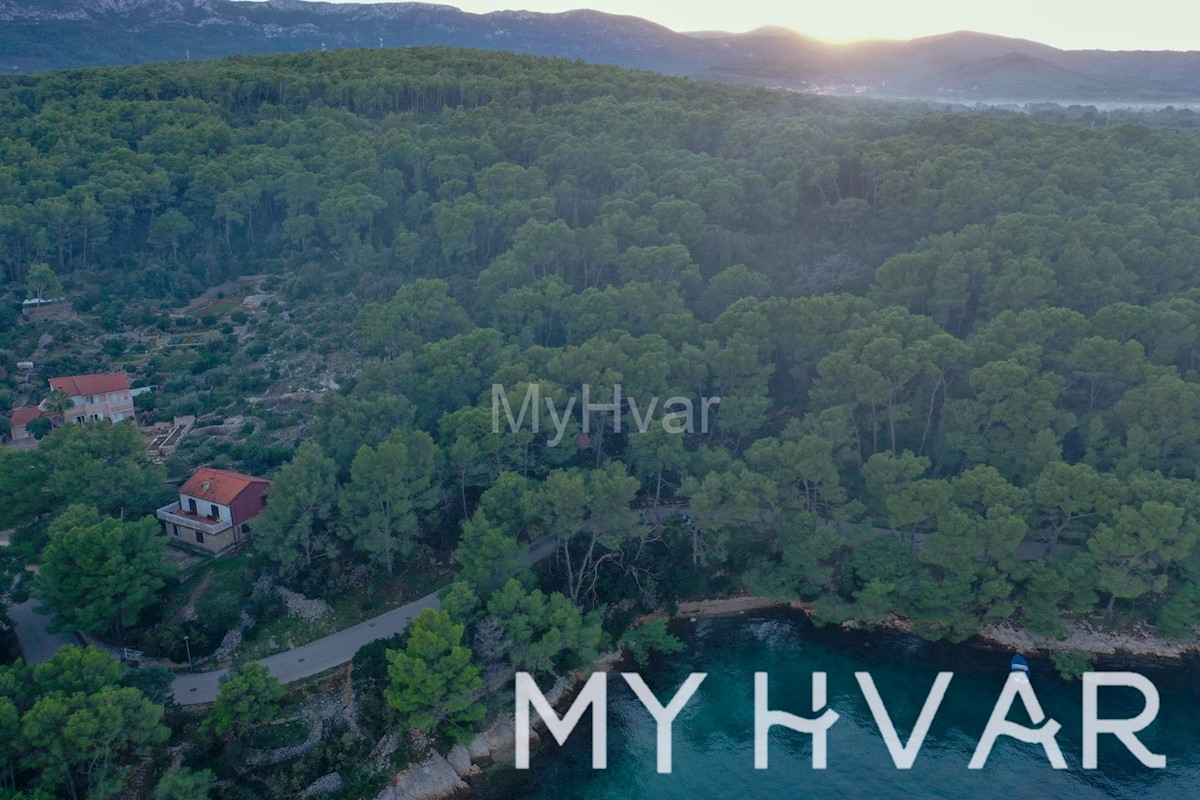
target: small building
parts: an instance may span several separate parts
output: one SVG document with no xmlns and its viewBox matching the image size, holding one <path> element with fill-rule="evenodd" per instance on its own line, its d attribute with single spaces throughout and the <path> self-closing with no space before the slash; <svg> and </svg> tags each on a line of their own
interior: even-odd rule
<svg viewBox="0 0 1200 800">
<path fill-rule="evenodd" d="M 26 428 L 29 423 L 39 418 L 52 416 L 49 412 L 36 407 L 23 407 L 12 412 L 10 419 L 10 438 L 14 441 L 34 438 L 34 434 Z"/>
<path fill-rule="evenodd" d="M 160 432 L 153 437 L 147 449 L 147 457 L 153 460 L 160 460 L 173 454 L 177 449 L 180 443 L 192 429 L 197 418 L 193 415 L 175 417 L 171 426 L 163 426 L 159 428 Z"/>
<path fill-rule="evenodd" d="M 64 413 L 65 420 L 77 423 L 96 420 L 106 420 L 117 422 L 134 418 L 135 414 L 131 391 L 131 384 L 124 372 L 52 378 L 49 382 L 52 390 L 61 390 L 71 397 L 74 405 Z"/>
<path fill-rule="evenodd" d="M 179 489 L 179 500 L 157 510 L 157 517 L 164 523 L 164 530 L 170 541 L 202 549 L 212 553 L 221 553 L 240 543 L 251 530 L 250 521 L 265 508 L 271 481 L 230 471 L 207 468 L 201 468 Z"/>
<path fill-rule="evenodd" d="M 22 304 L 22 312 L 24 316 L 39 319 L 49 319 L 62 318 L 69 315 L 71 308 L 65 297 L 38 299 L 37 298 L 24 300 Z"/>
</svg>

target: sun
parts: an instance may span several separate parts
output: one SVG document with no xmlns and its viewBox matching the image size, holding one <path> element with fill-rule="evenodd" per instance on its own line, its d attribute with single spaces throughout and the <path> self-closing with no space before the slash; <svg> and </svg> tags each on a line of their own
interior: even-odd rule
<svg viewBox="0 0 1200 800">
<path fill-rule="evenodd" d="M 449 3 L 471 13 L 482 13 L 510 8 L 552 13 L 584 8 L 645 18 L 681 32 L 702 31 L 744 32 L 767 26 L 781 26 L 829 42 L 848 42 L 872 39 L 908 39 L 963 30 L 1027 39 L 1065 49 L 1154 50 L 1200 50 L 1200 4 L 1165 0 L 1142 0 L 1134 7 L 1116 0 L 1094 0 L 1083 14 L 1077 0 L 1010 0 L 1004 3 L 981 0 L 919 0 L 915 3 L 898 3 L 893 0 L 848 0 L 836 3 L 797 3 L 778 0 L 743 0 L 737 3 L 696 4 L 690 0 L 459 0 Z"/>
</svg>

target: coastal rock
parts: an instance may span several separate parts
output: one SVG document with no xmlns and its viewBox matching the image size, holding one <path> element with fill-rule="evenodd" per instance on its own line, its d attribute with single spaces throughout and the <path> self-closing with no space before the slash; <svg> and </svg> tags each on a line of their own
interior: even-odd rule
<svg viewBox="0 0 1200 800">
<path fill-rule="evenodd" d="M 594 671 L 612 672 L 622 662 L 625 657 L 625 652 L 621 649 L 617 649 L 600 655 L 593 664 Z"/>
<path fill-rule="evenodd" d="M 480 732 L 472 741 L 467 748 L 469 756 L 472 762 L 482 765 L 486 765 L 491 763 L 492 759 L 485 735 Z"/>
<path fill-rule="evenodd" d="M 781 604 L 779 600 L 755 596 L 738 596 L 729 598 L 719 598 L 690 602 L 680 603 L 677 610 L 676 615 L 680 617 L 690 617 L 732 615 L 773 607 Z"/>
<path fill-rule="evenodd" d="M 557 707 L 560 702 L 571 685 L 571 681 L 565 676 L 559 676 L 552 687 L 545 695 L 546 699 L 552 707 Z"/>
<path fill-rule="evenodd" d="M 1035 637 L 1027 631 L 1019 629 L 1007 623 L 1003 623 L 987 626 L 981 631 L 981 637 L 997 645 L 1019 651 L 1043 650 L 1050 651 L 1066 651 L 1077 650 L 1103 656 L 1123 654 L 1141 657 L 1164 658 L 1179 658 L 1198 649 L 1194 646 L 1164 638 L 1160 634 L 1141 625 L 1135 625 L 1131 630 L 1123 632 L 1097 630 L 1085 622 L 1070 622 L 1066 624 L 1069 633 L 1063 638 Z"/>
<path fill-rule="evenodd" d="M 467 790 L 468 786 L 445 758 L 439 754 L 433 753 L 423 761 L 394 775 L 391 781 L 377 797 L 376 800 L 441 800 Z"/>
<path fill-rule="evenodd" d="M 447 761 L 460 777 L 466 778 L 470 773 L 472 765 L 472 759 L 466 748 L 461 744 L 456 744 L 446 756 Z"/>
<path fill-rule="evenodd" d="M 515 722 L 512 717 L 507 715 L 499 718 L 484 734 L 490 757 L 493 762 L 508 762 L 515 759 Z M 540 737 L 536 730 L 533 730 L 531 724 L 530 737 L 530 747 L 536 747 L 540 742 Z"/>
</svg>

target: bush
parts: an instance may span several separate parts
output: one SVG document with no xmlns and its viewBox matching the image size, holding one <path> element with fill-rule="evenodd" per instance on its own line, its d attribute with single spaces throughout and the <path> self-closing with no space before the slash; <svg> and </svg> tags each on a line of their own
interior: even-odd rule
<svg viewBox="0 0 1200 800">
<path fill-rule="evenodd" d="M 153 657 L 169 659 L 178 663 L 186 663 L 186 649 L 183 639 L 185 632 L 181 626 L 175 625 L 159 625 L 146 632 L 141 639 L 140 646 L 144 653 Z"/>
<path fill-rule="evenodd" d="M 242 595 L 237 586 L 230 586 L 215 590 L 211 589 L 204 594 L 196 604 L 196 614 L 198 619 L 221 620 L 225 622 L 226 631 L 240 618 Z"/>
<path fill-rule="evenodd" d="M 1093 653 L 1077 650 L 1057 651 L 1051 654 L 1051 660 L 1055 668 L 1064 680 L 1077 680 L 1085 673 L 1091 671 L 1095 657 Z"/>
<path fill-rule="evenodd" d="M 42 417 L 33 420 L 26 425 L 27 430 L 32 433 L 35 439 L 40 440 L 50 433 L 53 427 L 51 422 L 48 418 Z"/>
<path fill-rule="evenodd" d="M 629 649 L 639 666 L 645 666 L 649 661 L 653 653 L 672 654 L 680 652 L 685 648 L 683 641 L 669 632 L 666 618 L 659 618 L 650 621 L 639 627 L 626 632 L 620 641 L 621 646 Z"/>
<path fill-rule="evenodd" d="M 142 691 L 144 695 L 155 703 L 164 704 L 168 702 L 173 702 L 172 689 L 173 676 L 171 672 L 162 668 L 155 667 L 151 668 L 134 668 L 127 671 L 120 682 L 124 686 L 136 688 Z"/>
<path fill-rule="evenodd" d="M 272 589 L 260 586 L 256 584 L 251 593 L 246 606 L 247 613 L 259 623 L 278 618 L 284 611 L 285 605 L 279 594 Z"/>
<path fill-rule="evenodd" d="M 405 633 L 399 633 L 389 638 L 376 640 L 360 648 L 352 659 L 352 688 L 354 692 L 358 723 L 370 741 L 375 741 L 394 727 L 393 713 L 384 699 L 384 690 L 388 684 L 386 651 L 403 648 Z"/>
</svg>

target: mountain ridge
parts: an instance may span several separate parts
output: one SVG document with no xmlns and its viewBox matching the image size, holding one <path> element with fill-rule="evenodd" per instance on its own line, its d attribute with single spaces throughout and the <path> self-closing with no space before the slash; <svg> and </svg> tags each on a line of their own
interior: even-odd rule
<svg viewBox="0 0 1200 800">
<path fill-rule="evenodd" d="M 845 43 L 827 42 L 787 28 L 772 25 L 743 33 L 712 31 L 684 33 L 638 17 L 583 9 L 554 13 L 513 10 L 477 14 L 439 3 L 337 3 L 285 0 L 0 0 L 0 73 L 14 74 L 54 69 L 354 47 L 446 45 L 579 59 L 699 78 L 823 93 L 961 101 L 977 100 L 1179 102 L 1200 100 L 1200 52 L 1064 50 L 1036 42 L 970 31 L 959 31 L 907 40 L 879 39 Z"/>
</svg>

